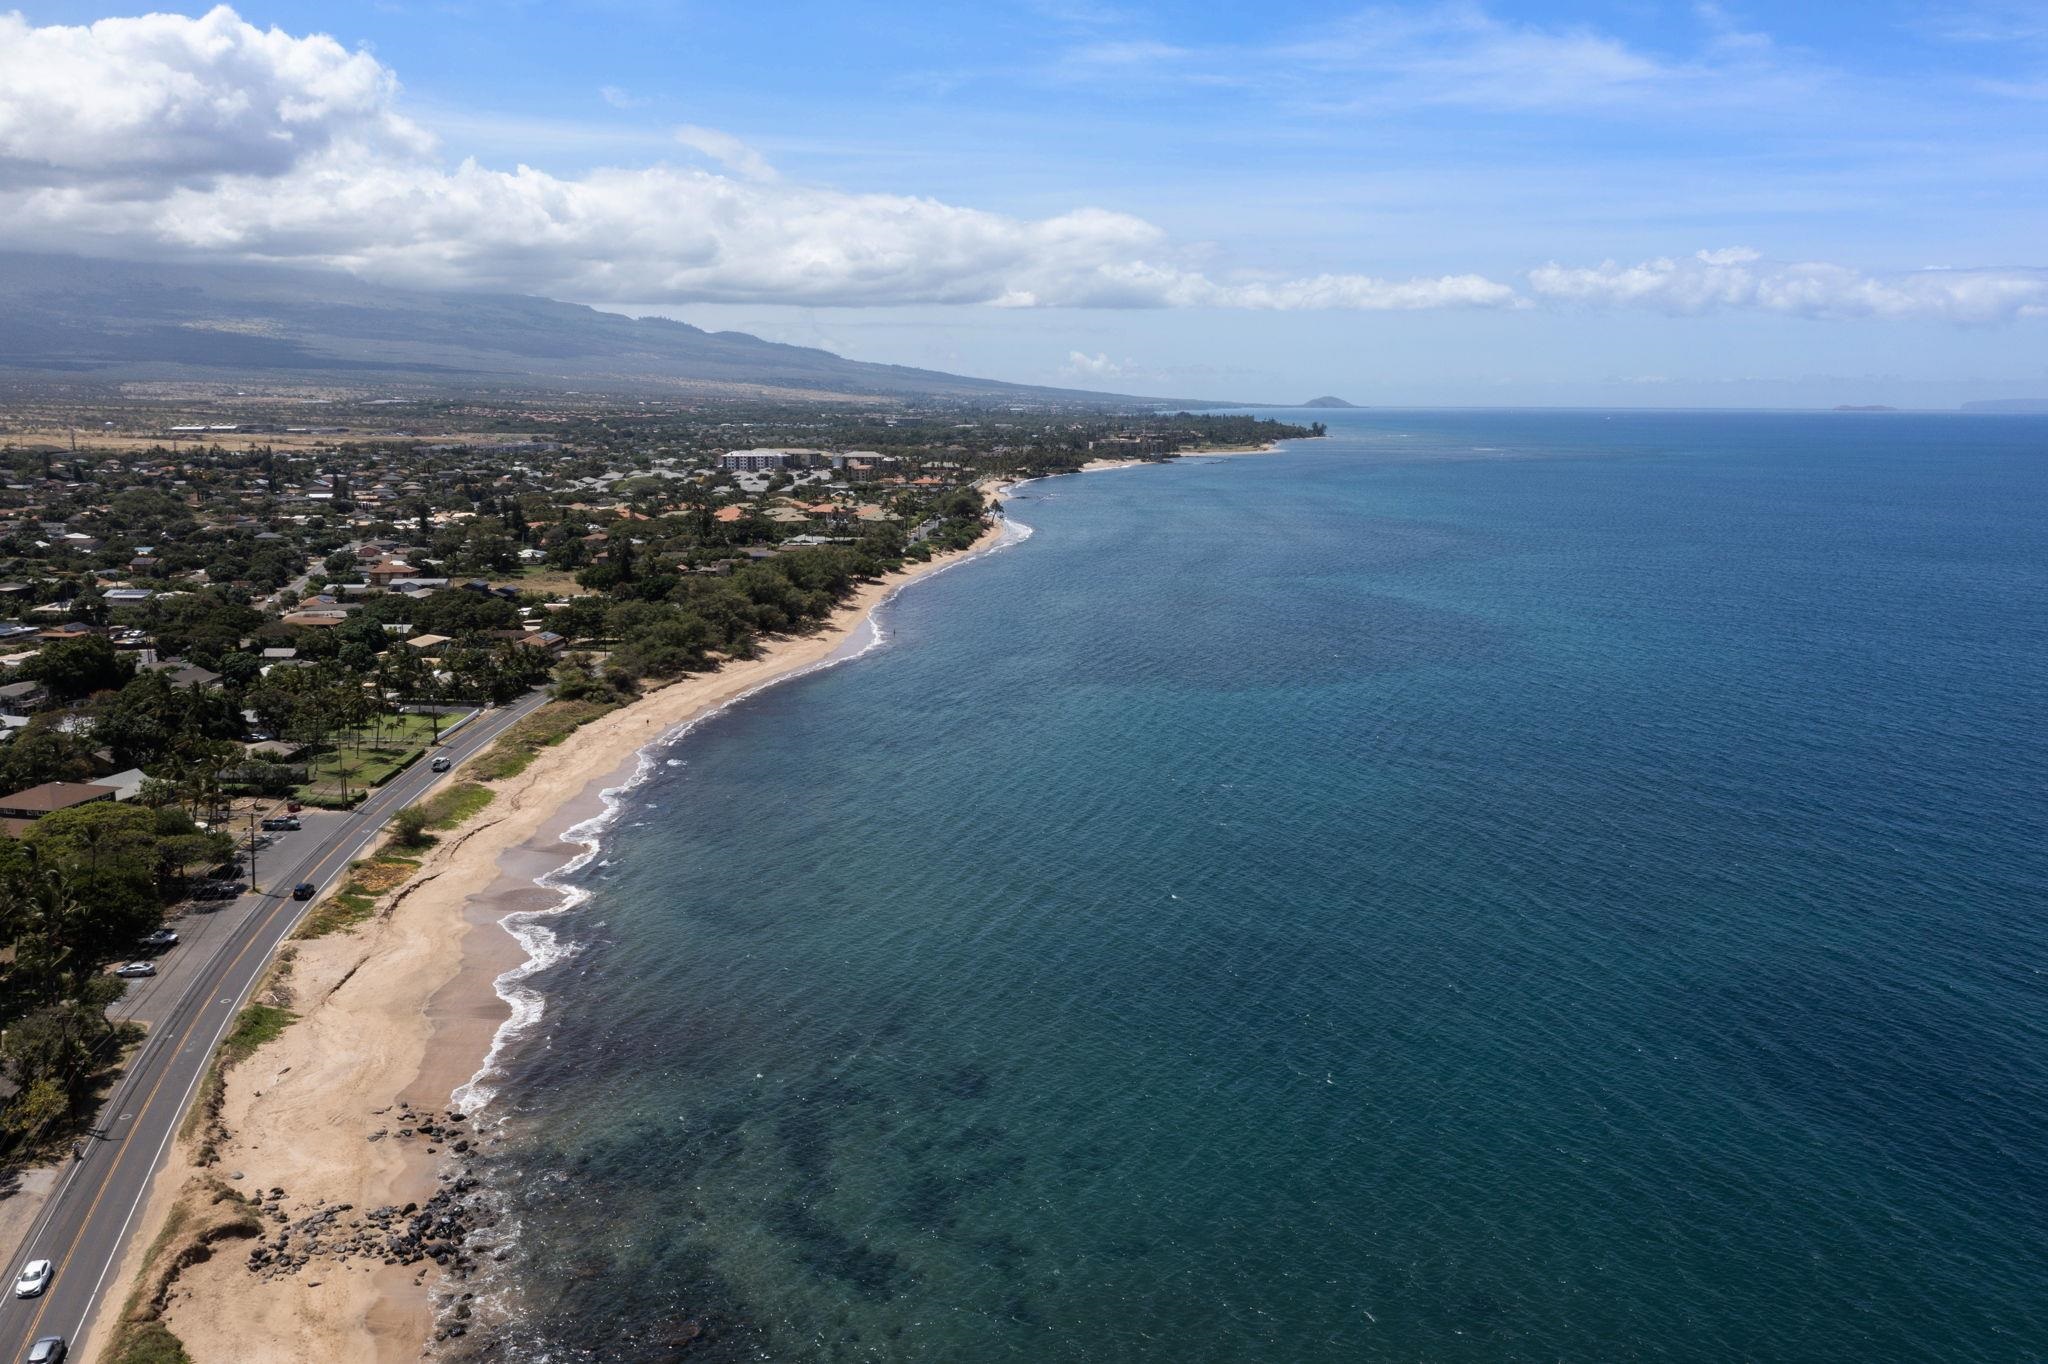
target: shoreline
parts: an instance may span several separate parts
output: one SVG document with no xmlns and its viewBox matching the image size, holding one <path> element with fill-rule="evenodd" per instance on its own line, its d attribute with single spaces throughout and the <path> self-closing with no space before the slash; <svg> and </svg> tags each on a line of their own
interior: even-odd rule
<svg viewBox="0 0 2048 1364">
<path fill-rule="evenodd" d="M 1311 435 L 1277 439 L 1258 446 L 1248 446 L 1182 450 L 1164 458 L 1139 456 L 1098 458 L 1089 460 L 1076 472 L 1093 473 L 1152 464 L 1170 464 L 1183 460 L 1207 457 L 1233 457 L 1285 453 L 1284 447 L 1292 443 L 1324 439 L 1329 437 Z"/>
<path fill-rule="evenodd" d="M 276 1221 L 294 1223 L 327 1209 L 427 1203 L 451 1172 L 454 1141 L 398 1127 L 404 1119 L 487 1102 L 499 1057 L 540 1015 L 543 1003 L 521 982 L 556 959 L 546 920 L 581 904 L 582 894 L 558 880 L 593 856 L 625 793 L 654 769 L 653 750 L 760 690 L 862 655 L 886 640 L 874 613 L 910 584 L 1025 539 L 1031 530 L 999 514 L 1005 484 L 984 487 L 996 504 L 995 522 L 971 547 L 866 583 L 814 634 L 769 640 L 759 656 L 669 684 L 593 721 L 494 788 L 496 798 L 472 821 L 444 835 L 386 911 L 352 930 L 288 945 L 264 994 L 299 1014 L 282 1035 L 228 1073 L 218 1115 L 227 1134 L 212 1167 L 199 1165 L 192 1139 L 183 1139 L 151 1189 L 144 1218 L 123 1254 L 118 1291 L 104 1299 L 84 1360 L 103 1359 L 122 1306 L 142 1276 L 145 1253 L 200 1175 L 235 1179 L 237 1191 L 285 1190 Z M 396 1364 L 416 1360 L 435 1332 L 434 1294 L 442 1279 L 430 1266 L 382 1264 L 369 1257 L 314 1260 L 289 1273 L 261 1277 L 234 1248 L 183 1268 L 170 1285 L 162 1316 L 198 1364 L 344 1359 Z"/>
<path fill-rule="evenodd" d="M 593 777 L 560 803 L 530 839 L 500 852 L 498 878 L 465 899 L 465 913 L 473 927 L 492 926 L 504 932 L 466 938 L 462 970 L 426 1007 L 435 1029 L 433 1050 L 482 1058 L 459 1084 L 443 1089 L 456 1109 L 474 1117 L 495 1098 L 498 1058 L 544 1015 L 544 999 L 522 986 L 526 979 L 565 958 L 547 921 L 579 908 L 589 893 L 561 882 L 601 854 L 603 834 L 624 808 L 626 796 L 655 773 L 655 750 L 681 742 L 700 725 L 765 690 L 860 657 L 886 642 L 874 614 L 911 584 L 1029 537 L 1029 530 L 998 515 L 995 524 L 969 549 L 890 575 L 860 590 L 817 635 L 779 643 L 758 660 L 728 664 L 696 681 L 731 680 L 688 699 L 685 714 L 670 705 L 642 715 L 639 732 L 629 732 L 633 745 L 604 775 Z M 478 978 L 488 972 L 487 990 L 505 1013 L 482 1049 L 454 1043 L 476 1019 L 460 1002 L 477 997 Z M 998 506 L 1009 484 L 987 490 Z M 657 701 L 674 687 L 641 699 Z M 813 646 L 822 643 L 832 646 L 820 656 Z"/>
</svg>

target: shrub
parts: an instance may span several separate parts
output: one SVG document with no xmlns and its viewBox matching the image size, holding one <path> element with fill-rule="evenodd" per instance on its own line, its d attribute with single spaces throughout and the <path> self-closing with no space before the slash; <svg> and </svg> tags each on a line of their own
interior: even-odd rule
<svg viewBox="0 0 2048 1364">
<path fill-rule="evenodd" d="M 410 805 L 398 811 L 392 822 L 395 841 L 404 846 L 418 848 L 430 842 L 429 827 L 431 816 L 427 809 L 419 805 Z"/>
</svg>

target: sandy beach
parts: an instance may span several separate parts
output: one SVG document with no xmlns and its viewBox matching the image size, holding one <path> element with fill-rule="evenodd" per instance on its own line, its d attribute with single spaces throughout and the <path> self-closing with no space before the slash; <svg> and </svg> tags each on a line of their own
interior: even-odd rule
<svg viewBox="0 0 2048 1364">
<path fill-rule="evenodd" d="M 276 982 L 258 997 L 290 1007 L 299 1020 L 228 1074 L 214 1165 L 202 1169 L 189 1136 L 156 1181 L 144 1218 L 122 1261 L 117 1309 L 142 1274 L 143 1249 L 156 1241 L 177 1207 L 181 1225 L 195 1202 L 195 1180 L 209 1175 L 252 1199 L 282 1188 L 266 1233 L 343 1204 L 339 1225 L 360 1221 L 364 1209 L 426 1202 L 440 1186 L 458 1136 L 434 1137 L 417 1129 L 475 1076 L 511 1012 L 496 984 L 525 961 L 527 953 L 500 922 L 510 913 L 559 908 L 563 895 L 535 882 L 586 849 L 570 832 L 605 808 L 604 792 L 630 781 L 647 744 L 742 695 L 856 648 L 874 609 L 907 584 L 998 545 L 1005 532 L 1000 518 L 971 550 L 905 569 L 860 589 L 817 634 L 772 641 L 759 656 L 669 685 L 593 722 L 539 755 L 521 775 L 495 784 L 496 798 L 481 814 L 443 837 L 385 911 L 354 930 L 292 945 L 281 955 Z M 179 1272 L 164 1295 L 163 1319 L 199 1364 L 298 1364 L 310 1360 L 415 1361 L 434 1330 L 434 1265 L 388 1265 L 369 1255 L 314 1259 L 290 1272 L 259 1276 L 247 1266 L 251 1240 L 236 1240 Z M 116 1308 L 99 1316 L 87 1359 L 101 1359 L 114 1334 Z"/>
<path fill-rule="evenodd" d="M 1257 446 L 1248 446 L 1180 451 L 1172 458 L 1179 459 L 1192 459 L 1209 456 L 1233 456 L 1280 453 L 1282 444 L 1276 441 Z M 1151 457 L 1133 457 L 1094 458 L 1081 466 L 1080 472 L 1091 473 L 1172 461 Z M 1295 440 L 1320 439 L 1312 436 L 1289 438 Z"/>
</svg>

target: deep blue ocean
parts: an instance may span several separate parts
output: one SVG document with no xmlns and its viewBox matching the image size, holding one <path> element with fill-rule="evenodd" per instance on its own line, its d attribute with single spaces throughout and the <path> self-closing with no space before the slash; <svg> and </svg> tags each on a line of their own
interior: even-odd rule
<svg viewBox="0 0 2048 1364">
<path fill-rule="evenodd" d="M 1976 416 L 1365 412 L 1326 415 L 1334 436 L 1267 457 L 1205 458 L 1028 484 L 1010 505 L 1028 540 L 914 586 L 884 610 L 885 648 L 756 696 L 663 751 L 580 878 L 593 897 L 557 924 L 577 953 L 538 977 L 547 1014 L 510 1057 L 490 1178 L 515 1237 L 484 1311 L 510 1359 L 1044 1361 L 2008 1361 L 2048 1358 L 2048 419 Z"/>
</svg>

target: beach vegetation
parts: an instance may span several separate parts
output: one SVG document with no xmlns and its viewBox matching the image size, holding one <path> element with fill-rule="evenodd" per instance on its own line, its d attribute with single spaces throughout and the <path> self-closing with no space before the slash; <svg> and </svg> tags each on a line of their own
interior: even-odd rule
<svg viewBox="0 0 2048 1364">
<path fill-rule="evenodd" d="M 425 802 L 428 829 L 447 830 L 461 825 L 488 806 L 496 794 L 487 786 L 472 781 L 459 783 L 444 790 Z"/>
<path fill-rule="evenodd" d="M 471 765 L 476 778 L 486 781 L 504 780 L 523 772 L 540 750 L 561 743 L 582 726 L 616 708 L 616 703 L 596 700 L 567 701 L 559 700 L 542 707 L 515 724 Z"/>
<path fill-rule="evenodd" d="M 291 1011 L 274 1005 L 255 1003 L 245 1007 L 238 1016 L 234 1026 L 222 1041 L 220 1055 L 229 1065 L 243 1060 L 269 1042 L 275 1040 L 296 1017 Z"/>
<path fill-rule="evenodd" d="M 400 809 L 391 821 L 392 837 L 398 845 L 409 848 L 424 847 L 433 840 L 429 831 L 430 813 L 423 805 L 413 804 Z"/>
<path fill-rule="evenodd" d="M 123 1304 L 103 1359 L 109 1364 L 192 1364 L 185 1346 L 161 1318 L 180 1273 L 210 1258 L 217 1243 L 261 1236 L 264 1227 L 251 1202 L 215 1177 L 199 1177 L 188 1182 L 167 1212 L 164 1224 L 141 1258 L 140 1278 Z"/>
<path fill-rule="evenodd" d="M 607 667 L 607 660 L 587 654 L 572 654 L 553 670 L 550 692 L 558 701 L 607 704 L 614 704 L 630 698 L 634 693 L 633 678 Z"/>
<path fill-rule="evenodd" d="M 160 1320 L 152 1319 L 147 1321 L 121 1324 L 106 1356 L 107 1364 L 192 1364 L 192 1358 L 176 1335 Z"/>
<path fill-rule="evenodd" d="M 318 903 L 302 922 L 294 936 L 301 939 L 314 939 L 355 926 L 372 917 L 380 898 L 410 878 L 420 865 L 419 860 L 390 853 L 381 854 L 352 863 L 342 884 Z"/>
</svg>

